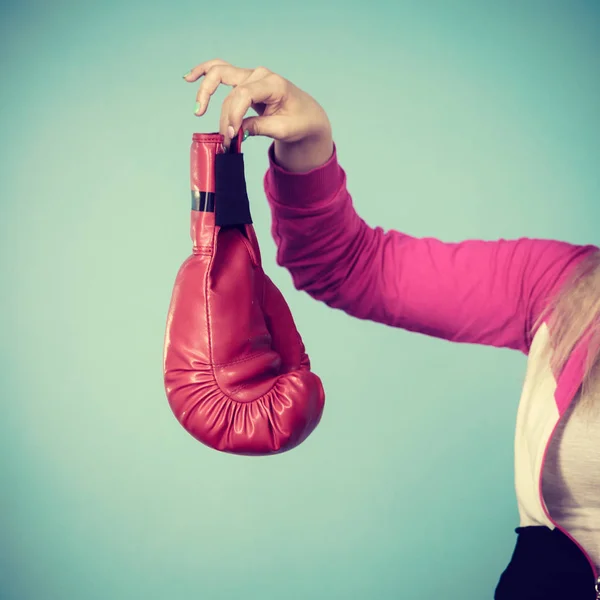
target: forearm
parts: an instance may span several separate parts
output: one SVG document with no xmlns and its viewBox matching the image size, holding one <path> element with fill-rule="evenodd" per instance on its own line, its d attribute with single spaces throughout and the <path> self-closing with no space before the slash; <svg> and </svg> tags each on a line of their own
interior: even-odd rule
<svg viewBox="0 0 600 600">
<path fill-rule="evenodd" d="M 434 238 L 417 238 L 394 230 L 386 231 L 368 226 L 358 215 L 346 186 L 346 179 L 334 153 L 326 163 L 307 173 L 291 173 L 276 164 L 271 151 L 271 167 L 265 178 L 265 188 L 273 216 L 273 235 L 278 248 L 278 263 L 288 269 L 297 288 L 305 291 L 316 299 L 353 316 L 453 341 L 511 348 L 527 353 L 533 323 L 575 262 L 591 249 L 555 241 L 530 239 L 486 241 L 468 240 L 458 243 L 447 243 Z"/>
<path fill-rule="evenodd" d="M 286 142 L 274 141 L 274 156 L 277 164 L 287 171 L 293 173 L 305 173 L 319 167 L 327 162 L 333 154 L 334 146 L 331 132 L 329 131 L 310 137 L 297 142 Z"/>
</svg>

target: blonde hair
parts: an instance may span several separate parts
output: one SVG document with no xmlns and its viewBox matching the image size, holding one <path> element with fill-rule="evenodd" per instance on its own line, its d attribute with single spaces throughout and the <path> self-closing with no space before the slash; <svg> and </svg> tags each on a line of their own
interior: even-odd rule
<svg viewBox="0 0 600 600">
<path fill-rule="evenodd" d="M 585 257 L 576 267 L 558 294 L 551 301 L 536 323 L 535 329 L 546 320 L 550 334 L 551 368 L 557 377 L 568 360 L 571 353 L 584 334 L 589 330 L 590 334 L 584 377 L 580 391 L 581 401 L 587 403 L 595 396 L 600 397 L 600 356 L 597 351 L 600 347 L 600 251 L 595 251 Z"/>
</svg>

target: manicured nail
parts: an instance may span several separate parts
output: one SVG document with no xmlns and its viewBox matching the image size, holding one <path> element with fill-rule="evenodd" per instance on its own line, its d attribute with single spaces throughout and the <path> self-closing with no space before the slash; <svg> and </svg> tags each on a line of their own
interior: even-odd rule
<svg viewBox="0 0 600 600">
<path fill-rule="evenodd" d="M 201 105 L 198 101 L 195 105 L 194 113 L 197 114 L 200 112 L 201 108 Z"/>
<path fill-rule="evenodd" d="M 249 136 L 249 132 L 248 130 L 244 130 L 243 137 L 242 141 L 246 141 L 247 140 Z"/>
<path fill-rule="evenodd" d="M 230 139 L 233 139 L 235 136 L 235 131 L 233 127 L 233 126 L 230 125 L 227 130 L 227 134 Z"/>
</svg>

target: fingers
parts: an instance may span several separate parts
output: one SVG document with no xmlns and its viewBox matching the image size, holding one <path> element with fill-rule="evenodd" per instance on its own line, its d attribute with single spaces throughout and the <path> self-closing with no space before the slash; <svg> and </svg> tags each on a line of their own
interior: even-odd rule
<svg viewBox="0 0 600 600">
<path fill-rule="evenodd" d="M 283 102 L 287 89 L 286 80 L 279 76 L 269 72 L 264 77 L 260 71 L 256 80 L 249 79 L 235 88 L 224 101 L 220 121 L 220 133 L 225 136 L 225 146 L 236 135 L 248 110 L 254 105 L 261 104 L 268 105 L 270 112 Z M 265 122 L 263 117 L 258 121 L 254 121 L 256 128 L 259 122 Z M 251 134 L 257 135 L 258 131 L 250 131 Z"/>
<path fill-rule="evenodd" d="M 196 100 L 195 115 L 200 116 L 206 113 L 210 99 L 220 85 L 236 86 L 243 82 L 252 74 L 252 70 L 236 67 L 219 59 L 215 59 L 201 64 L 190 71 L 184 78 L 188 82 L 197 81 L 200 77 L 205 76 L 197 93 Z"/>
<path fill-rule="evenodd" d="M 220 132 L 224 137 L 224 144 L 228 147 L 244 122 L 250 135 L 261 135 L 278 138 L 284 136 L 285 119 L 272 115 L 268 117 L 261 116 L 266 107 L 267 114 L 276 112 L 277 106 L 282 104 L 286 94 L 288 81 L 263 67 L 252 70 L 236 67 L 219 58 L 201 63 L 183 77 L 187 82 L 194 82 L 204 77 L 197 93 L 195 115 L 200 116 L 206 113 L 211 98 L 221 84 L 234 87 L 223 104 L 220 120 Z M 244 117 L 252 106 L 259 113 L 259 117 L 252 117 L 244 121 Z"/>
<path fill-rule="evenodd" d="M 289 126 L 288 121 L 285 117 L 275 116 L 264 117 L 258 116 L 252 116 L 244 119 L 241 126 L 245 134 L 251 136 L 263 136 L 278 140 L 285 139 L 289 134 Z"/>
<path fill-rule="evenodd" d="M 201 84 L 196 97 L 197 104 L 195 113 L 199 116 L 206 112 L 211 97 L 220 85 L 237 86 L 244 82 L 253 73 L 248 69 L 244 69 L 228 65 L 217 65 L 208 70 Z"/>
<path fill-rule="evenodd" d="M 198 80 L 201 76 L 206 74 L 207 71 L 216 66 L 221 65 L 228 65 L 230 64 L 221 59 L 211 59 L 213 60 L 206 61 L 198 65 L 192 69 L 183 77 L 186 81 L 190 82 L 194 82 Z"/>
</svg>

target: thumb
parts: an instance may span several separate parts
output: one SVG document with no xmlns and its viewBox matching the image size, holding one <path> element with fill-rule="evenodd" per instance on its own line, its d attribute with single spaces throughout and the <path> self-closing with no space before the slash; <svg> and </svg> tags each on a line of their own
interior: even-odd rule
<svg viewBox="0 0 600 600">
<path fill-rule="evenodd" d="M 270 138 L 276 140 L 284 141 L 289 135 L 288 128 L 285 117 L 273 115 L 271 116 L 255 116 L 246 118 L 242 122 L 242 128 L 245 133 L 247 131 L 249 136 L 261 136 Z"/>
</svg>

